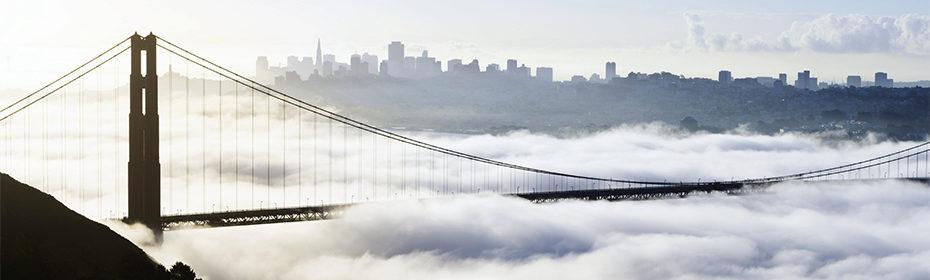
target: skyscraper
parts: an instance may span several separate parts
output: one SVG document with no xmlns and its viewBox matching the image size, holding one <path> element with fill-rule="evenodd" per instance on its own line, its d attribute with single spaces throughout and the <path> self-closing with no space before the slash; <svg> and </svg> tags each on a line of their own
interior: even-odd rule
<svg viewBox="0 0 930 280">
<path fill-rule="evenodd" d="M 461 59 L 452 59 L 447 62 L 447 72 L 452 73 L 461 71 L 463 64 Z"/>
<path fill-rule="evenodd" d="M 402 76 L 403 71 L 404 59 L 404 45 L 399 41 L 394 41 L 389 44 L 388 49 L 388 70 L 391 76 L 398 77 Z"/>
<path fill-rule="evenodd" d="M 876 72 L 874 76 L 874 82 L 875 86 L 880 87 L 889 87 L 887 88 L 893 87 L 893 79 L 888 79 L 888 74 L 884 72 Z"/>
<path fill-rule="evenodd" d="M 366 74 L 368 71 L 368 67 L 367 63 L 363 63 L 361 56 L 357 54 L 354 54 L 350 56 L 350 71 L 353 75 L 360 76 Z"/>
<path fill-rule="evenodd" d="M 322 65 L 323 65 L 323 61 L 321 47 L 321 41 L 319 38 L 318 41 L 316 52 L 316 66 L 319 71 Z"/>
<path fill-rule="evenodd" d="M 732 75 L 730 71 L 726 70 L 722 70 L 718 72 L 718 81 L 721 83 L 729 83 L 733 81 Z"/>
<path fill-rule="evenodd" d="M 387 61 L 381 61 L 381 62 L 379 66 L 379 75 L 384 76 L 389 76 L 388 65 Z"/>
<path fill-rule="evenodd" d="M 616 78 L 616 63 L 614 62 L 607 62 L 606 65 L 605 73 L 605 77 L 604 77 L 607 82 L 610 82 L 615 76 Z"/>
<path fill-rule="evenodd" d="M 818 86 L 817 82 L 817 78 L 811 76 L 811 71 L 807 70 L 802 72 L 798 72 L 797 76 L 797 80 L 795 82 L 794 86 L 797 88 L 802 89 L 817 90 Z"/>
<path fill-rule="evenodd" d="M 364 62 L 368 64 L 368 72 L 371 74 L 377 74 L 378 72 L 378 65 L 379 61 L 377 56 L 369 54 L 367 52 L 363 54 L 362 53 L 361 60 Z"/>
<path fill-rule="evenodd" d="M 517 60 L 513 59 L 508 59 L 507 62 L 507 66 L 506 71 L 514 74 L 517 69 Z"/>
<path fill-rule="evenodd" d="M 847 77 L 846 85 L 849 87 L 861 87 L 861 77 L 857 75 L 851 75 Z"/>
<path fill-rule="evenodd" d="M 536 78 L 541 81 L 552 82 L 553 80 L 553 69 L 550 67 L 537 67 L 536 70 Z"/>
</svg>

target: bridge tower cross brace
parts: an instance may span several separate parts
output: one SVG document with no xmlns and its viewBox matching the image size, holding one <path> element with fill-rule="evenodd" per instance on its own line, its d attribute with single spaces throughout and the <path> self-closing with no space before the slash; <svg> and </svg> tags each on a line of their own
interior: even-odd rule
<svg viewBox="0 0 930 280">
<path fill-rule="evenodd" d="M 130 108 L 129 119 L 129 151 L 128 174 L 128 220 L 134 222 L 140 222 L 154 231 L 157 240 L 161 239 L 160 188 L 159 135 L 158 97 L 158 77 L 156 71 L 156 37 L 152 33 L 145 37 L 135 34 L 131 37 Z M 145 55 L 145 75 L 142 74 L 142 59 L 143 50 Z"/>
</svg>

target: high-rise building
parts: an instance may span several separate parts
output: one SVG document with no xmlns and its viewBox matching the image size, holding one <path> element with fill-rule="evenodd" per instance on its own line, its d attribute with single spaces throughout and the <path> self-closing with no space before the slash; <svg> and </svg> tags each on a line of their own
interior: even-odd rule
<svg viewBox="0 0 930 280">
<path fill-rule="evenodd" d="M 378 56 L 369 54 L 367 52 L 363 54 L 362 54 L 361 58 L 362 62 L 367 63 L 368 67 L 368 72 L 371 74 L 377 74 L 378 72 L 378 62 L 379 64 Z"/>
<path fill-rule="evenodd" d="M 263 56 L 259 56 L 257 60 L 255 60 L 255 80 L 261 83 L 269 83 L 273 81 L 275 77 L 272 77 L 271 72 L 268 68 L 268 57 Z"/>
<path fill-rule="evenodd" d="M 525 64 L 521 64 L 521 66 L 516 69 L 516 73 L 515 74 L 521 77 L 525 77 L 527 78 L 531 77 L 531 70 L 530 68 L 525 66 Z"/>
<path fill-rule="evenodd" d="M 438 73 L 435 69 L 436 59 L 428 56 L 428 51 L 424 50 L 420 56 L 416 58 L 415 65 L 416 73 L 421 77 L 429 77 L 434 75 Z"/>
<path fill-rule="evenodd" d="M 388 68 L 390 72 L 391 76 L 398 77 L 403 76 L 403 68 L 405 55 L 404 54 L 404 45 L 399 41 L 394 41 L 389 44 L 388 49 Z"/>
<path fill-rule="evenodd" d="M 470 63 L 464 66 L 465 71 L 471 73 L 479 73 L 480 71 L 480 67 L 479 62 L 477 59 L 473 59 Z"/>
<path fill-rule="evenodd" d="M 787 85 L 787 74 L 785 73 L 779 73 L 778 75 L 778 79 L 781 83 L 781 85 Z"/>
<path fill-rule="evenodd" d="M 461 71 L 462 65 L 462 60 L 460 59 L 452 59 L 447 62 L 447 72 L 452 73 Z"/>
<path fill-rule="evenodd" d="M 406 57 L 404 57 L 403 62 L 402 70 L 401 71 L 403 76 L 406 77 L 411 77 L 414 73 L 416 65 L 416 57 L 410 56 Z"/>
<path fill-rule="evenodd" d="M 541 81 L 552 82 L 553 80 L 553 68 L 549 67 L 537 67 L 536 70 L 536 78 Z"/>
<path fill-rule="evenodd" d="M 382 60 L 379 66 L 379 74 L 382 76 L 389 76 L 388 65 L 387 59 L 383 61 Z"/>
<path fill-rule="evenodd" d="M 358 76 L 362 76 L 368 73 L 368 66 L 367 62 L 363 62 L 361 56 L 357 54 L 350 55 L 350 71 L 352 75 Z"/>
<path fill-rule="evenodd" d="M 325 77 L 332 76 L 333 74 L 333 62 L 331 61 L 326 61 L 324 58 L 324 62 L 322 68 L 322 75 Z"/>
<path fill-rule="evenodd" d="M 486 68 L 486 72 L 491 73 L 501 72 L 499 65 L 494 63 L 490 63 L 492 64 L 488 64 Z"/>
<path fill-rule="evenodd" d="M 847 75 L 846 86 L 851 87 L 861 87 L 861 77 L 857 75 L 849 75 L 848 77 Z"/>
<path fill-rule="evenodd" d="M 292 69 L 298 68 L 299 60 L 297 56 L 288 56 L 287 58 L 287 62 L 286 67 Z"/>
<path fill-rule="evenodd" d="M 614 62 L 607 62 L 606 65 L 605 73 L 605 77 L 604 77 L 607 82 L 610 82 L 615 76 L 616 78 L 616 63 Z"/>
<path fill-rule="evenodd" d="M 268 60 L 266 56 L 260 56 L 257 58 L 255 71 L 256 73 L 256 77 L 260 77 L 264 75 L 268 70 L 269 66 L 269 64 Z"/>
<path fill-rule="evenodd" d="M 323 63 L 322 53 L 321 46 L 321 41 L 319 38 L 318 41 L 316 52 L 316 66 L 318 70 L 322 67 Z"/>
<path fill-rule="evenodd" d="M 337 64 L 335 55 L 331 54 L 325 54 L 327 55 L 323 55 L 323 61 L 325 62 L 329 62 L 335 66 Z"/>
<path fill-rule="evenodd" d="M 729 83 L 733 81 L 733 78 L 731 72 L 727 70 L 722 70 L 718 72 L 718 81 L 721 83 Z"/>
<path fill-rule="evenodd" d="M 886 87 L 890 88 L 893 87 L 893 79 L 888 79 L 888 74 L 884 72 L 876 72 L 874 76 L 874 85 L 877 87 Z"/>
<path fill-rule="evenodd" d="M 795 82 L 794 86 L 799 89 L 818 90 L 817 78 L 811 77 L 811 73 L 808 69 L 802 72 L 798 72 L 797 76 L 797 80 Z"/>
<path fill-rule="evenodd" d="M 517 64 L 517 60 L 513 59 L 508 59 L 507 62 L 507 66 L 506 71 L 511 73 L 515 73 L 517 69 L 518 65 Z"/>
</svg>

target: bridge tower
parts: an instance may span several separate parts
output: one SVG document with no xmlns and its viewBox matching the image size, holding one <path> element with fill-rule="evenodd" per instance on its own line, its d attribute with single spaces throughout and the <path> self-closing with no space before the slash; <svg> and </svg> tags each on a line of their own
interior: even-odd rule
<svg viewBox="0 0 930 280">
<path fill-rule="evenodd" d="M 156 70 L 156 37 L 152 33 L 145 37 L 135 34 L 131 37 L 130 111 L 129 116 L 129 146 L 128 179 L 128 220 L 134 222 L 140 222 L 147 226 L 155 233 L 156 241 L 160 242 L 162 233 L 160 207 L 160 182 L 159 137 L 158 95 L 157 85 L 158 81 Z M 145 56 L 145 75 L 142 74 L 142 57 L 143 51 Z"/>
</svg>

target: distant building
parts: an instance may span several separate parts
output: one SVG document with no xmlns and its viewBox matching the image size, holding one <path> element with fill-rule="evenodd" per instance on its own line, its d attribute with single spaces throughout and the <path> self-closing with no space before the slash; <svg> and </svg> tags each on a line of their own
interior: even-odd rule
<svg viewBox="0 0 930 280">
<path fill-rule="evenodd" d="M 547 82 L 552 82 L 553 80 L 553 68 L 549 67 L 537 67 L 536 70 L 536 78 L 539 80 Z"/>
<path fill-rule="evenodd" d="M 861 77 L 857 75 L 849 75 L 851 76 L 847 76 L 846 82 L 846 86 L 851 87 L 861 87 Z"/>
<path fill-rule="evenodd" d="M 874 76 L 874 85 L 877 87 L 885 87 L 889 88 L 893 87 L 893 79 L 888 79 L 888 74 L 884 72 L 876 72 Z"/>
<path fill-rule="evenodd" d="M 600 77 L 600 75 L 596 73 L 591 73 L 593 74 L 589 77 L 588 81 L 592 83 L 605 83 L 606 81 Z"/>
<path fill-rule="evenodd" d="M 616 73 L 616 63 L 614 62 L 607 62 L 605 68 L 605 79 L 608 83 L 610 81 L 617 76 Z"/>
<path fill-rule="evenodd" d="M 349 70 L 352 75 L 359 76 L 363 76 L 369 73 L 369 67 L 367 62 L 362 61 L 362 57 L 358 54 L 354 54 L 350 56 L 350 66 Z"/>
<path fill-rule="evenodd" d="M 465 72 L 472 73 L 479 73 L 480 71 L 480 65 L 478 60 L 477 59 L 473 59 L 469 64 L 465 65 L 464 64 L 464 68 Z"/>
<path fill-rule="evenodd" d="M 818 87 L 817 78 L 811 76 L 811 72 L 808 70 L 798 73 L 798 77 L 794 85 L 796 88 L 812 90 L 817 90 Z"/>
<path fill-rule="evenodd" d="M 773 87 L 777 79 L 770 77 L 756 77 L 755 79 L 758 84 L 768 87 Z"/>
<path fill-rule="evenodd" d="M 367 63 L 368 67 L 368 72 L 371 74 L 377 74 L 378 72 L 378 65 L 379 63 L 378 56 L 369 54 L 367 52 L 363 54 L 362 54 L 361 58 L 362 62 Z"/>
<path fill-rule="evenodd" d="M 486 72 L 491 73 L 501 72 L 500 66 L 497 64 L 491 63 L 493 64 L 488 64 L 486 68 Z"/>
<path fill-rule="evenodd" d="M 326 61 L 324 58 L 324 62 L 322 68 L 322 75 L 325 77 L 332 76 L 333 74 L 333 62 L 329 61 Z"/>
<path fill-rule="evenodd" d="M 511 73 L 515 73 L 517 69 L 517 60 L 513 59 L 508 59 L 507 62 L 507 67 L 506 71 Z"/>
<path fill-rule="evenodd" d="M 587 81 L 585 77 L 580 75 L 573 75 L 570 81 L 573 83 L 582 83 Z"/>
<path fill-rule="evenodd" d="M 522 65 L 516 69 L 516 73 L 515 74 L 521 77 L 525 77 L 527 78 L 531 77 L 531 69 L 523 64 L 524 65 Z"/>
<path fill-rule="evenodd" d="M 386 59 L 379 64 L 379 75 L 384 76 L 390 76 L 388 69 L 388 63 Z"/>
<path fill-rule="evenodd" d="M 322 52 L 321 47 L 321 41 L 319 38 L 318 41 L 316 52 L 316 65 L 317 70 L 320 70 L 323 64 Z"/>
<path fill-rule="evenodd" d="M 778 75 L 778 79 L 781 83 L 781 85 L 787 85 L 787 74 L 785 73 L 779 73 Z"/>
<path fill-rule="evenodd" d="M 729 83 L 733 81 L 732 73 L 730 71 L 726 70 L 722 70 L 718 72 L 718 81 L 721 83 Z"/>
<path fill-rule="evenodd" d="M 403 76 L 403 72 L 404 60 L 405 57 L 404 52 L 404 45 L 399 41 L 394 41 L 389 44 L 388 49 L 388 68 L 391 76 L 398 77 Z"/>
<path fill-rule="evenodd" d="M 461 71 L 462 65 L 463 67 L 462 60 L 460 59 L 453 59 L 448 61 L 447 62 L 447 72 L 452 73 Z"/>
<path fill-rule="evenodd" d="M 436 67 L 437 63 L 436 59 L 428 56 L 428 51 L 424 50 L 421 55 L 421 56 L 416 58 L 415 65 L 416 72 L 419 77 L 429 77 L 434 75 L 441 71 L 437 71 Z"/>
<path fill-rule="evenodd" d="M 259 79 L 264 79 L 267 75 L 268 70 L 269 68 L 269 64 L 268 60 L 266 56 L 259 56 L 256 61 L 255 72 L 255 77 Z"/>
</svg>

